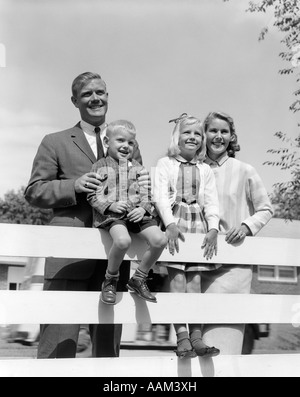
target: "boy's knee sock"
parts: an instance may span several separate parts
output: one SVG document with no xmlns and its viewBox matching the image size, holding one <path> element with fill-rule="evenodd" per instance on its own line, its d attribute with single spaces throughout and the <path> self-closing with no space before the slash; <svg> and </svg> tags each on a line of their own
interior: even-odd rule
<svg viewBox="0 0 300 397">
<path fill-rule="evenodd" d="M 133 276 L 133 278 L 140 279 L 144 280 L 145 279 L 148 277 L 148 273 L 145 272 L 139 269 L 137 269 Z"/>
<path fill-rule="evenodd" d="M 109 270 L 106 270 L 105 278 L 108 280 L 109 279 L 114 279 L 119 280 L 120 274 L 118 271 L 116 274 L 114 274 L 109 272 Z"/>
</svg>

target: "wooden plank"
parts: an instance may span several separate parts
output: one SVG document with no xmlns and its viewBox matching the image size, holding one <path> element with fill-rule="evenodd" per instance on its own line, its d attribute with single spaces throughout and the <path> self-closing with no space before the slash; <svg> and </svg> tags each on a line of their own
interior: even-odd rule
<svg viewBox="0 0 300 397">
<path fill-rule="evenodd" d="M 106 258 L 111 246 L 111 239 L 107 232 L 90 228 L 77 228 L 46 226 L 0 224 L 1 243 L 0 248 L 0 256 L 50 257 L 67 258 L 81 258 L 102 259 Z M 261 237 L 255 237 L 247 238 L 243 244 L 235 246 L 226 244 L 224 235 L 219 237 L 219 254 L 210 261 L 203 260 L 201 246 L 204 236 L 199 234 L 187 234 L 185 243 L 180 243 L 180 253 L 173 256 L 165 250 L 160 259 L 161 261 L 178 262 L 196 262 L 203 261 L 207 263 L 261 265 L 300 266 L 300 245 L 298 239 L 284 239 Z M 135 236 L 131 247 L 126 256 L 128 260 L 141 259 L 146 247 L 145 243 Z"/>
<path fill-rule="evenodd" d="M 213 359 L 204 359 L 196 358 L 192 360 L 179 360 L 175 356 L 165 357 L 124 357 L 111 359 L 107 358 L 84 358 L 53 360 L 49 359 L 39 360 L 32 359 L 12 360 L 0 360 L 0 377 L 99 377 L 108 379 L 102 379 L 102 383 L 110 384 L 110 378 L 115 376 L 132 378 L 147 377 L 149 382 L 143 391 L 153 391 L 153 387 L 156 383 L 153 377 L 179 377 L 183 378 L 192 377 L 300 377 L 300 355 L 296 354 L 292 355 L 259 355 L 237 356 L 220 356 Z M 136 379 L 131 383 L 138 384 L 138 379 Z M 191 378 L 190 385 L 195 385 Z M 191 391 L 199 391 L 192 388 Z M 168 383 L 167 378 L 163 381 Z"/>
<path fill-rule="evenodd" d="M 158 304 L 148 303 L 135 296 L 128 293 L 118 293 L 117 306 L 111 306 L 105 305 L 99 301 L 99 292 L 34 291 L 0 291 L 0 324 L 37 324 L 50 323 L 71 324 L 116 323 L 130 324 L 137 323 L 141 324 L 160 323 L 219 323 L 223 324 L 240 323 L 291 323 L 295 325 L 300 324 L 300 296 L 262 295 L 181 294 L 157 293 Z"/>
</svg>

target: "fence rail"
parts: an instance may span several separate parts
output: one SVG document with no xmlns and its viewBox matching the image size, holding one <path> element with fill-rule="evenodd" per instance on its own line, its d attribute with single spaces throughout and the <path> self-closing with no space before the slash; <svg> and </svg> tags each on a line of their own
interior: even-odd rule
<svg viewBox="0 0 300 397">
<path fill-rule="evenodd" d="M 99 302 L 99 293 L 91 292 L 34 291 L 0 291 L 0 324 L 62 323 L 66 324 L 101 323 L 218 323 L 225 324 L 248 323 L 287 323 L 300 326 L 300 296 L 266 295 L 178 294 L 157 293 L 158 304 L 147 303 L 128 293 L 118 293 L 118 304 L 113 307 L 106 306 Z M 221 356 L 208 360 L 199 359 L 180 361 L 175 357 L 157 357 L 57 360 L 0 360 L 0 376 L 112 376 L 116 373 L 120 376 L 150 377 L 199 376 L 300 376 L 300 354 L 284 355 L 234 356 Z M 110 236 L 106 233 L 93 229 L 0 224 L 0 256 L 29 257 L 43 257 L 101 259 L 106 258 L 111 245 Z M 233 246 L 226 244 L 224 236 L 220 236 L 218 257 L 211 262 L 224 264 L 300 266 L 300 240 L 262 237 L 249 238 L 241 245 Z M 185 243 L 180 243 L 180 253 L 172 257 L 166 249 L 159 260 L 173 262 L 200 262 L 203 235 L 188 234 Z M 135 236 L 126 259 L 138 261 L 147 246 Z"/>
</svg>

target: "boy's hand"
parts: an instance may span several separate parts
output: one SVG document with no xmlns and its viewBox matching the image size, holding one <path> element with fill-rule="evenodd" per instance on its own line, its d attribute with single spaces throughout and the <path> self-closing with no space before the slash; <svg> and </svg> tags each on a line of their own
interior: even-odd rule
<svg viewBox="0 0 300 397">
<path fill-rule="evenodd" d="M 140 222 L 143 218 L 146 212 L 146 210 L 145 209 L 141 207 L 137 207 L 128 214 L 128 218 L 130 222 L 136 223 Z"/>
<path fill-rule="evenodd" d="M 217 256 L 218 250 L 218 246 L 217 242 L 218 236 L 218 231 L 214 229 L 211 229 L 206 235 L 203 243 L 201 248 L 204 249 L 204 255 L 203 255 L 207 260 L 212 259 L 212 258 L 214 254 Z"/>
<path fill-rule="evenodd" d="M 139 174 L 138 180 L 138 184 L 140 188 L 149 189 L 151 188 L 151 181 L 150 176 L 147 170 L 145 169 L 143 169 Z"/>
<path fill-rule="evenodd" d="M 126 202 L 118 201 L 120 202 L 116 202 L 110 205 L 109 210 L 115 213 L 121 214 L 126 212 L 128 208 L 127 202 Z"/>
<path fill-rule="evenodd" d="M 178 239 L 181 239 L 184 243 L 185 239 L 185 238 L 183 234 L 179 229 L 175 223 L 173 223 L 169 225 L 166 230 L 166 236 L 168 240 L 168 246 L 170 254 L 173 255 L 175 254 L 175 249 L 178 254 L 179 250 L 179 244 Z"/>
</svg>

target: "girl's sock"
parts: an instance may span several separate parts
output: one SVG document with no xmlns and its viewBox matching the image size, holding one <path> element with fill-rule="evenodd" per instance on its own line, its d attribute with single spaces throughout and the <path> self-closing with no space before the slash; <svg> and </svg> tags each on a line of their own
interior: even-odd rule
<svg viewBox="0 0 300 397">
<path fill-rule="evenodd" d="M 202 340 L 202 332 L 199 330 L 195 330 L 197 331 L 193 331 L 190 335 L 190 338 L 192 345 L 196 352 L 200 353 L 205 349 L 208 347 Z"/>
<path fill-rule="evenodd" d="M 189 335 L 187 331 L 185 331 L 177 334 L 177 349 L 178 353 L 189 351 L 192 351 L 193 349 L 191 342 L 189 338 Z"/>
</svg>

